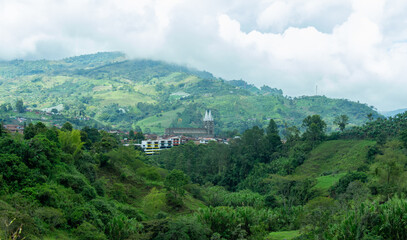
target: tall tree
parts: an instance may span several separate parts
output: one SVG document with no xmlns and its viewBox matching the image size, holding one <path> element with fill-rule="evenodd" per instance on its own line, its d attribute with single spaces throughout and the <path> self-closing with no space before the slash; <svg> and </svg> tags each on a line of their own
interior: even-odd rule
<svg viewBox="0 0 407 240">
<path fill-rule="evenodd" d="M 315 147 L 316 144 L 324 139 L 325 136 L 326 124 L 319 115 L 313 115 L 306 117 L 303 121 L 303 127 L 306 127 L 306 130 L 303 135 L 304 138 L 311 143 L 312 147 Z"/>
<path fill-rule="evenodd" d="M 334 124 L 338 125 L 341 131 L 343 132 L 346 126 L 349 122 L 349 118 L 348 116 L 343 114 L 344 115 L 337 116 L 335 117 Z"/>
<path fill-rule="evenodd" d="M 23 101 L 24 100 L 18 99 L 16 102 L 15 107 L 16 105 L 16 109 L 19 113 L 23 113 L 25 111 L 25 107 Z"/>
<path fill-rule="evenodd" d="M 134 140 L 135 138 L 134 130 L 132 128 L 129 132 L 129 136 L 128 136 L 130 140 Z"/>
<path fill-rule="evenodd" d="M 268 126 L 266 129 L 266 134 L 267 132 L 266 138 L 268 146 L 269 153 L 271 160 L 277 157 L 276 154 L 280 149 L 281 149 L 282 145 L 281 139 L 278 130 L 277 125 L 273 119 L 270 119 L 270 121 Z"/>
</svg>

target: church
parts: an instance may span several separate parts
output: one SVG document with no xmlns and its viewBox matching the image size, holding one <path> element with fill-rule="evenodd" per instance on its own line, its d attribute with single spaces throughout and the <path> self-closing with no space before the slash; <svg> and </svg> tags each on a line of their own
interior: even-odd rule
<svg viewBox="0 0 407 240">
<path fill-rule="evenodd" d="M 168 136 L 172 135 L 179 136 L 181 135 L 186 136 L 197 137 L 210 137 L 210 138 L 214 137 L 214 120 L 213 118 L 210 109 L 208 112 L 208 109 L 205 113 L 205 117 L 203 119 L 203 128 L 169 128 L 165 129 L 165 135 Z"/>
</svg>

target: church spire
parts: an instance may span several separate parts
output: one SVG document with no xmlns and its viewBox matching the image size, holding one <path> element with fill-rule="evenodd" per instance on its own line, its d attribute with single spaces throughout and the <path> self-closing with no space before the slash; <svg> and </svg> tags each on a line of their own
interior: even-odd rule
<svg viewBox="0 0 407 240">
<path fill-rule="evenodd" d="M 204 119 L 202 120 L 205 121 L 213 121 L 213 116 L 212 118 L 211 110 L 207 111 L 209 110 L 206 110 Z"/>
<path fill-rule="evenodd" d="M 208 121 L 213 121 L 213 116 L 212 118 L 211 110 L 209 110 L 208 119 Z"/>
</svg>

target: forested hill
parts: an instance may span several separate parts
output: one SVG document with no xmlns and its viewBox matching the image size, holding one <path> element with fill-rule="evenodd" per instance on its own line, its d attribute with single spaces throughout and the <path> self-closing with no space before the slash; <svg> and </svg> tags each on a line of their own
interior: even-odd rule
<svg viewBox="0 0 407 240">
<path fill-rule="evenodd" d="M 328 131 L 334 129 L 333 121 L 336 115 L 345 114 L 349 116 L 351 125 L 360 125 L 367 120 L 368 113 L 377 118 L 379 114 L 367 105 L 341 99 L 332 99 L 322 96 L 313 96 L 294 98 L 284 96 L 282 91 L 268 86 L 258 88 L 241 80 L 228 81 L 215 77 L 209 73 L 159 61 L 145 60 L 128 60 L 124 54 L 117 52 L 86 55 L 54 61 L 43 60 L 33 61 L 14 60 L 0 62 L 0 102 L 2 106 L 0 112 L 3 121 L 10 122 L 10 118 L 24 117 L 28 119 L 37 119 L 31 114 L 10 111 L 15 105 L 16 100 L 21 98 L 28 109 L 44 109 L 61 105 L 58 110 L 62 117 L 77 119 L 75 125 L 90 125 L 81 121 L 90 119 L 95 121 L 91 124 L 109 126 L 119 129 L 127 129 L 141 127 L 144 132 L 162 133 L 166 127 L 174 126 L 181 127 L 193 127 L 200 126 L 205 109 L 211 109 L 215 119 L 216 132 L 237 130 L 241 132 L 253 126 L 266 126 L 270 118 L 276 119 L 278 126 L 291 125 L 301 126 L 302 119 L 309 115 L 318 114 L 328 123 Z M 39 118 L 46 122 L 52 120 L 47 118 Z"/>
</svg>

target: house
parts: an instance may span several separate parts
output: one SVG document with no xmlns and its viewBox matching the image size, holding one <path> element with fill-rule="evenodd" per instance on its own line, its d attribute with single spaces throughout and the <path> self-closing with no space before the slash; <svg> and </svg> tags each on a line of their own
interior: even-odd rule
<svg viewBox="0 0 407 240">
<path fill-rule="evenodd" d="M 4 125 L 4 128 L 8 131 L 12 133 L 18 133 L 23 134 L 24 130 L 24 127 L 19 125 L 14 125 L 10 124 L 8 125 Z"/>
</svg>

